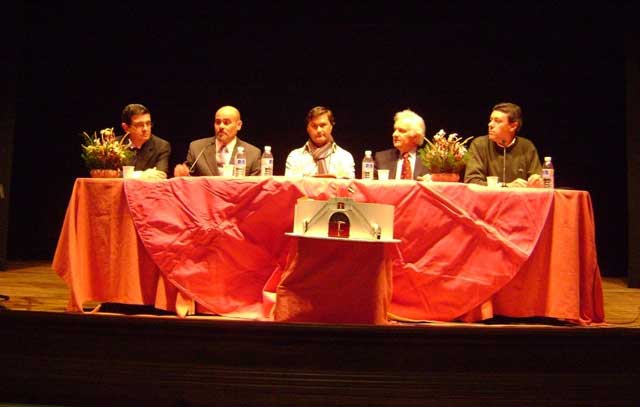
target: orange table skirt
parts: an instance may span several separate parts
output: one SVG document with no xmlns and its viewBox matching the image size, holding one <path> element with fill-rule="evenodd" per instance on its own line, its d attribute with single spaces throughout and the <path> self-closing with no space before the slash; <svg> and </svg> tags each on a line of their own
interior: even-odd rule
<svg viewBox="0 0 640 407">
<path fill-rule="evenodd" d="M 69 311 L 82 311 L 86 302 L 111 302 L 138 305 L 152 305 L 160 309 L 176 312 L 184 315 L 194 310 L 193 302 L 164 277 L 149 255 L 138 237 L 127 205 L 121 180 L 105 179 L 80 179 L 75 183 L 59 239 L 52 266 L 67 284 L 70 289 Z"/>
</svg>

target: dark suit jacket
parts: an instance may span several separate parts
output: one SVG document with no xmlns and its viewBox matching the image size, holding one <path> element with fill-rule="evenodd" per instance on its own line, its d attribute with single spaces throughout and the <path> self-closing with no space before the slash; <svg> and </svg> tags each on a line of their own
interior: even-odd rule
<svg viewBox="0 0 640 407">
<path fill-rule="evenodd" d="M 213 176 L 222 175 L 218 170 L 216 156 L 215 137 L 209 137 L 191 142 L 188 150 L 186 163 L 189 168 L 196 162 L 192 175 L 207 176 Z M 238 146 L 243 146 L 245 150 L 247 165 L 246 175 L 260 175 L 260 169 L 261 150 L 254 146 L 237 138 L 235 147 L 231 153 L 231 157 L 235 157 Z"/>
<path fill-rule="evenodd" d="M 138 171 L 149 169 L 155 167 L 157 170 L 162 171 L 169 175 L 169 161 L 171 150 L 170 143 L 162 138 L 152 135 L 150 139 L 142 145 L 141 149 L 137 153 L 135 161 L 135 170 Z"/>
<path fill-rule="evenodd" d="M 374 156 L 375 168 L 378 169 L 389 169 L 389 179 L 396 179 L 396 175 L 397 163 L 401 156 L 399 150 L 395 148 L 384 150 L 385 151 L 376 152 Z M 413 171 L 413 178 L 417 180 L 417 177 L 428 173 L 428 169 L 424 167 L 424 166 L 419 156 L 417 154 Z"/>
<path fill-rule="evenodd" d="M 171 147 L 169 142 L 159 137 L 152 135 L 149 140 L 146 141 L 139 150 L 135 150 L 136 155 L 132 159 L 129 164 L 134 165 L 136 171 L 141 171 L 155 167 L 157 170 L 162 171 L 169 175 L 169 160 L 171 151 Z M 119 137 L 120 140 L 123 137 Z"/>
</svg>

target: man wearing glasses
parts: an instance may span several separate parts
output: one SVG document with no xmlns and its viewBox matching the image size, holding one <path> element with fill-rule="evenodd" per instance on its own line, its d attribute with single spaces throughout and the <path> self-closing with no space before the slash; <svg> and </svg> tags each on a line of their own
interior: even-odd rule
<svg viewBox="0 0 640 407">
<path fill-rule="evenodd" d="M 169 168 L 169 159 L 171 151 L 170 143 L 163 139 L 152 134 L 152 124 L 150 110 L 141 104 L 129 104 L 122 110 L 122 129 L 127 133 L 133 148 L 136 153 L 131 163 L 135 168 L 136 172 L 140 171 L 140 176 L 147 179 L 166 179 Z"/>
</svg>

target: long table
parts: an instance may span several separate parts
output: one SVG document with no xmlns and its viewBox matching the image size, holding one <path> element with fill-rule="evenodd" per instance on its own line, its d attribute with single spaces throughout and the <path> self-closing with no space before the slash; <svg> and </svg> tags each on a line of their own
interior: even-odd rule
<svg viewBox="0 0 640 407">
<path fill-rule="evenodd" d="M 479 321 L 498 315 L 510 317 L 550 317 L 581 324 L 604 322 L 602 287 L 596 252 L 593 212 L 589 192 L 572 190 L 504 189 L 454 183 L 404 181 L 378 181 L 272 177 L 225 178 L 221 177 L 186 177 L 152 182 L 133 179 L 76 179 L 52 266 L 71 288 L 69 311 L 80 311 L 88 301 L 151 305 L 185 315 L 193 311 L 260 320 L 272 320 L 277 304 L 276 292 L 295 242 L 284 233 L 293 231 L 293 210 L 298 199 L 325 199 L 345 193 L 357 201 L 395 205 L 394 237 L 402 241 L 391 246 L 392 290 L 389 317 L 417 321 Z M 329 302 L 333 293 L 323 292 Z"/>
</svg>

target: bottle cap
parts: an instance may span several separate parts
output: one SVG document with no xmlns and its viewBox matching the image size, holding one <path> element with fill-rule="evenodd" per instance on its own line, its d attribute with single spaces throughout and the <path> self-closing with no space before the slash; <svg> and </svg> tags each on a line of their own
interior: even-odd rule
<svg viewBox="0 0 640 407">
<path fill-rule="evenodd" d="M 264 147 L 264 151 L 266 152 L 270 152 L 271 150 L 271 146 L 267 145 Z"/>
<path fill-rule="evenodd" d="M 371 156 L 372 152 L 371 150 L 366 150 L 365 153 L 366 156 Z"/>
<path fill-rule="evenodd" d="M 550 156 L 545 156 L 544 159 L 544 161 L 551 161 L 552 159 L 552 157 Z"/>
<path fill-rule="evenodd" d="M 242 146 L 238 146 L 237 149 L 239 152 L 244 152 L 244 147 Z"/>
</svg>

